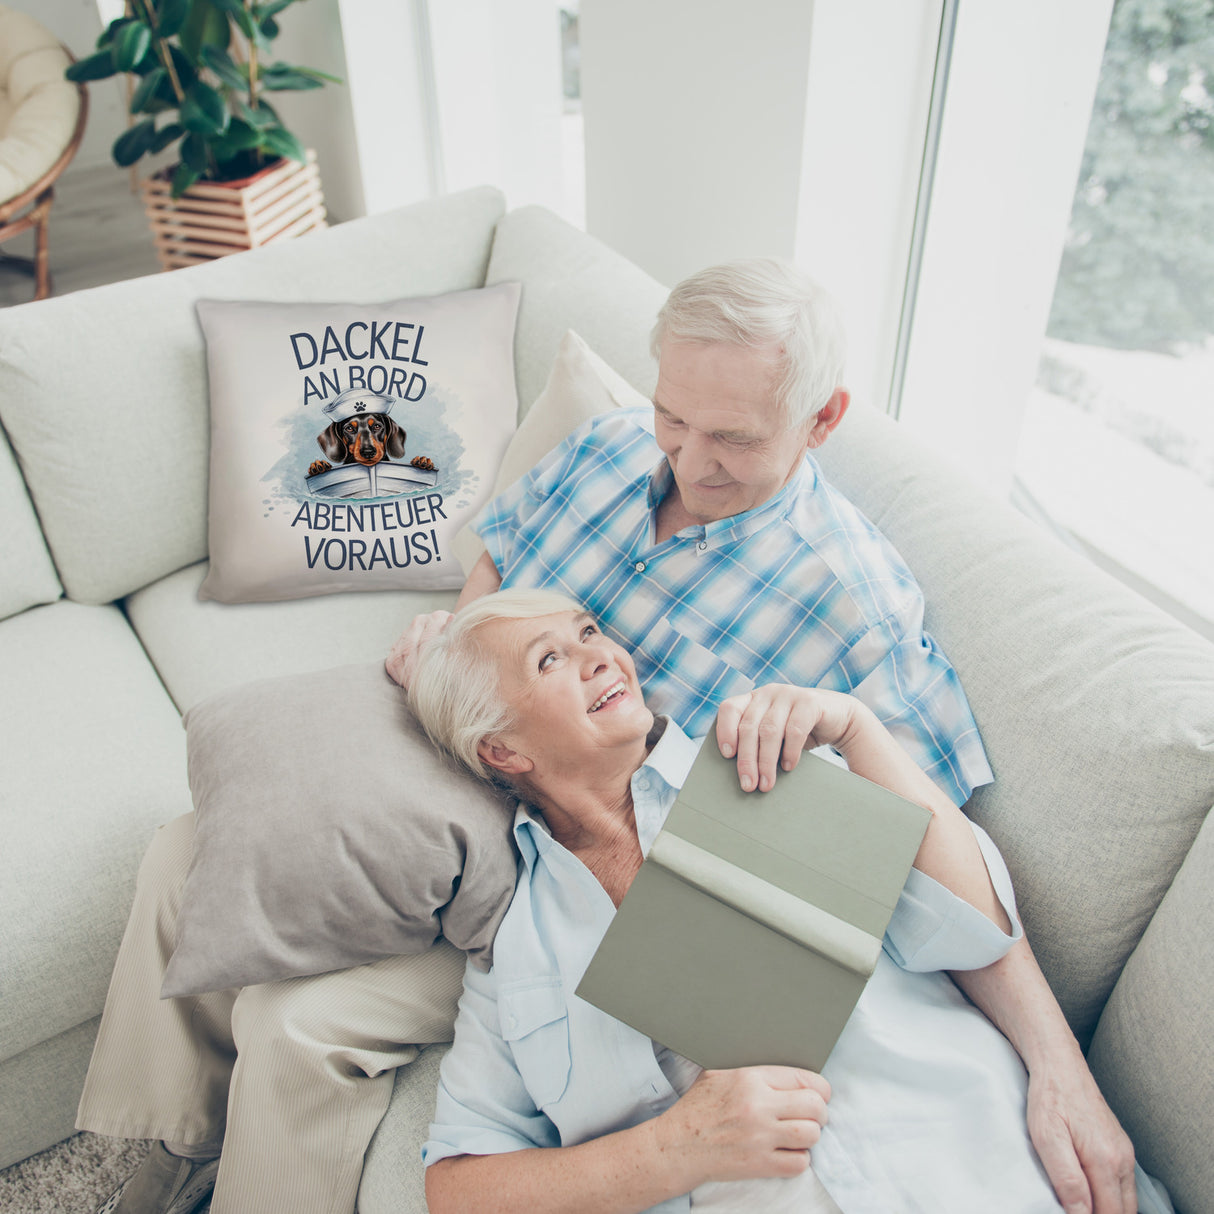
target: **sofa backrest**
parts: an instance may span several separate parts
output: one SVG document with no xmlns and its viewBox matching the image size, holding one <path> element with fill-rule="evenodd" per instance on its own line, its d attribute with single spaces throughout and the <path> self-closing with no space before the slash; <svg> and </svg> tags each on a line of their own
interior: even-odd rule
<svg viewBox="0 0 1214 1214">
<path fill-rule="evenodd" d="M 0 567 L 4 572 L 0 580 L 0 620 L 30 607 L 55 601 L 62 595 L 62 590 L 23 479 L 6 436 L 0 430 L 0 521 Z"/>
<path fill-rule="evenodd" d="M 67 596 L 88 604 L 109 602 L 207 556 L 207 498 L 210 442 L 205 352 L 193 305 L 197 298 L 374 302 L 478 287 L 484 282 L 494 225 L 505 208 L 499 191 L 482 187 L 204 265 L 0 311 L 0 418 L 12 441 Z"/>
</svg>

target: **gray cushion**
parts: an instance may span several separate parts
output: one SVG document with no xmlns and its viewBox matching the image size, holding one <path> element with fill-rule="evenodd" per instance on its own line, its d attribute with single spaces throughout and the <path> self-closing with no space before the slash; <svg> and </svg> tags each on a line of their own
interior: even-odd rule
<svg viewBox="0 0 1214 1214">
<path fill-rule="evenodd" d="M 131 903 L 136 869 L 156 826 L 189 810 L 184 740 L 179 717 L 121 613 L 115 607 L 90 607 L 62 601 L 15 616 L 0 625 L 0 668 L 4 673 L 4 695 L 0 697 L 0 832 L 8 859 L 6 878 L 0 882 L 0 990 L 0 1058 L 7 1058 L 99 1014 Z"/>
<path fill-rule="evenodd" d="M 524 415 L 542 391 L 564 333 L 572 327 L 590 347 L 644 395 L 650 395 L 656 380 L 656 365 L 648 351 L 649 332 L 668 291 L 624 257 L 540 207 L 524 207 L 509 213 L 497 226 L 486 282 L 520 281 L 524 286 L 516 333 L 515 363 L 521 411 Z"/>
<path fill-rule="evenodd" d="M 1164 1179 L 1178 1208 L 1194 1212 L 1214 1208 L 1214 1038 L 1211 1034 L 1211 1009 L 1214 1001 L 1214 817 L 1210 816 L 1119 980 L 1097 1027 L 1088 1060 L 1112 1107 L 1134 1141 L 1139 1158 L 1147 1171 Z"/>
<path fill-rule="evenodd" d="M 494 934 L 513 892 L 517 864 L 511 837 L 513 803 L 476 778 L 443 762 L 406 707 L 404 694 L 377 663 L 258 682 L 220 694 L 192 708 L 186 716 L 190 785 L 196 809 L 194 849 L 163 994 L 183 995 L 341 969 L 389 956 L 424 951 L 441 934 L 476 957 L 488 958 Z"/>
<path fill-rule="evenodd" d="M 197 298 L 371 302 L 482 286 L 494 224 L 504 208 L 497 190 L 480 189 L 427 202 L 203 265 L 0 311 L 0 417 L 13 439 L 64 587 L 79 602 L 106 603 L 205 556 L 209 433 L 204 346 L 193 311 Z M 53 411 L 57 425 L 31 424 Z"/>
<path fill-rule="evenodd" d="M 53 602 L 61 596 L 62 590 L 21 475 L 6 437 L 0 431 L 0 519 L 4 520 L 0 532 L 0 567 L 5 571 L 0 581 L 0 620 L 33 606 Z"/>
<path fill-rule="evenodd" d="M 402 591 L 328 596 L 277 603 L 228 605 L 198 600 L 197 591 L 208 567 L 202 563 L 174 573 L 129 597 L 123 604 L 133 626 L 177 706 L 182 713 L 206 697 L 253 680 L 326 669 L 340 664 L 382 662 L 405 626 L 417 613 L 453 608 L 456 596 L 454 591 Z"/>
<path fill-rule="evenodd" d="M 820 451 L 825 473 L 890 537 L 923 585 L 928 625 L 960 673 L 995 772 L 995 783 L 976 792 L 968 809 L 1000 844 L 1015 881 L 1027 933 L 1080 1041 L 1088 1040 L 1109 992 L 1181 863 L 1214 796 L 1214 647 L 1046 536 L 1009 507 L 986 494 L 884 417 L 857 407 Z"/>
</svg>

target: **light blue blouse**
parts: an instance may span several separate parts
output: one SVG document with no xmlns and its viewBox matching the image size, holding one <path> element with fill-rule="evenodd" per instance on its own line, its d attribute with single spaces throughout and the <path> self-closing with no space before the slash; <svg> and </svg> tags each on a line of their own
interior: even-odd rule
<svg viewBox="0 0 1214 1214">
<path fill-rule="evenodd" d="M 912 871 L 887 932 L 879 965 L 823 1072 L 833 1086 L 828 1125 L 812 1154 L 813 1170 L 845 1214 L 924 1210 L 939 1214 L 987 1209 L 1029 1214 L 1060 1209 L 1028 1139 L 1025 1118 L 1027 1075 L 1012 1046 L 939 970 L 981 968 L 1000 958 L 1021 934 L 1010 879 L 993 841 L 974 826 L 994 887 L 1015 929 L 1012 936 L 919 870 Z M 487 975 L 468 965 L 453 1046 L 443 1063 L 436 1115 L 422 1156 L 427 1165 L 449 1156 L 571 1145 L 638 1124 L 663 1112 L 678 1098 L 658 1063 L 651 1040 L 575 996 L 574 991 L 615 911 L 610 898 L 585 866 L 551 837 L 541 820 L 520 809 L 514 827 L 521 855 L 517 892 L 496 938 L 494 967 Z M 641 849 L 648 852 L 700 747 L 671 722 L 631 782 Z M 653 1208 L 664 1212 L 690 1209 L 686 1194 Z"/>
</svg>

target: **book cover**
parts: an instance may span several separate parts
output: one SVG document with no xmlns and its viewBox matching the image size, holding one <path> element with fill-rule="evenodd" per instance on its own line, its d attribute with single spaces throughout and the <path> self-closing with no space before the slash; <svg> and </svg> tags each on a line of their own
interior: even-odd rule
<svg viewBox="0 0 1214 1214">
<path fill-rule="evenodd" d="M 820 1070 L 875 967 L 885 931 L 931 817 L 929 811 L 819 756 L 807 753 L 793 772 L 781 772 L 769 793 L 742 793 L 734 761 L 723 758 L 711 734 L 701 749 L 687 781 L 577 989 L 578 995 L 703 1067 L 722 1068 L 775 1063 Z"/>
</svg>

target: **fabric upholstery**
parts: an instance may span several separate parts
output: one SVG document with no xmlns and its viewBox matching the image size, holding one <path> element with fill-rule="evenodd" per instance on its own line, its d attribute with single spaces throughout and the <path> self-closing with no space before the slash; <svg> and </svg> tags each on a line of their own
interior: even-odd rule
<svg viewBox="0 0 1214 1214">
<path fill-rule="evenodd" d="M 64 586 L 74 600 L 105 603 L 205 557 L 209 433 L 204 349 L 193 308 L 197 299 L 377 301 L 482 286 L 493 226 L 503 207 L 499 192 L 486 188 L 438 199 L 200 266 L 7 309 L 0 313 L 0 418 L 12 437 Z M 32 425 L 53 407 L 57 426 Z"/>
<path fill-rule="evenodd" d="M 185 775 L 185 740 L 177 714 L 119 610 L 61 601 L 9 619 L 0 630 L 0 670 L 4 670 L 4 695 L 0 700 L 0 788 L 0 830 L 10 862 L 10 879 L 0 883 L 0 968 L 6 998 L 0 1004 L 0 1057 L 9 1058 L 100 1013 L 127 914 L 137 865 L 156 825 L 191 809 Z"/>
<path fill-rule="evenodd" d="M 1135 1143 L 1141 1164 L 1153 1175 L 1166 1176 L 1170 1193 L 1179 1209 L 1194 1212 L 1208 1208 L 1214 1182 L 1214 1041 L 1209 1033 L 1214 992 L 1214 820 L 1211 814 L 1115 987 L 1096 1030 L 1089 1056 L 1091 1067 L 1108 1100 Z"/>
<path fill-rule="evenodd" d="M 123 603 L 132 625 L 178 709 L 183 713 L 208 695 L 257 679 L 320 670 L 348 663 L 383 661 L 394 641 L 415 614 L 454 607 L 455 591 L 389 591 L 357 595 L 336 595 L 278 603 L 227 605 L 198 599 L 197 592 L 207 569 L 205 563 L 185 568 L 132 595 Z"/>
<path fill-rule="evenodd" d="M 996 778 L 973 797 L 968 809 L 998 842 L 1012 871 L 1030 940 L 1081 1042 L 1087 1042 L 1116 979 L 1191 845 L 1214 796 L 1214 648 L 1066 549 L 916 443 L 892 421 L 855 407 L 819 453 L 825 474 L 882 529 L 906 559 L 925 591 L 928 627 L 954 663 L 971 702 Z"/>
<path fill-rule="evenodd" d="M 524 207 L 509 213 L 497 226 L 486 282 L 519 281 L 524 285 L 516 336 L 516 363 L 521 415 L 525 414 L 542 390 L 562 337 L 570 327 L 642 394 L 649 397 L 656 382 L 656 364 L 648 353 L 649 333 L 668 290 L 619 254 L 540 207 Z"/>
<path fill-rule="evenodd" d="M 193 856 L 177 921 L 177 943 L 165 977 L 163 995 L 197 994 L 343 969 L 392 956 L 424 952 L 441 935 L 487 965 L 496 929 L 513 893 L 516 859 L 509 840 L 514 801 L 441 757 L 408 709 L 403 693 L 378 662 L 249 683 L 206 700 L 186 713 L 189 782 L 195 806 Z"/>
<path fill-rule="evenodd" d="M 33 606 L 53 602 L 61 596 L 62 590 L 21 475 L 6 437 L 0 431 L 0 519 L 4 520 L 0 532 L 0 567 L 5 571 L 0 581 L 0 620 Z"/>
</svg>

